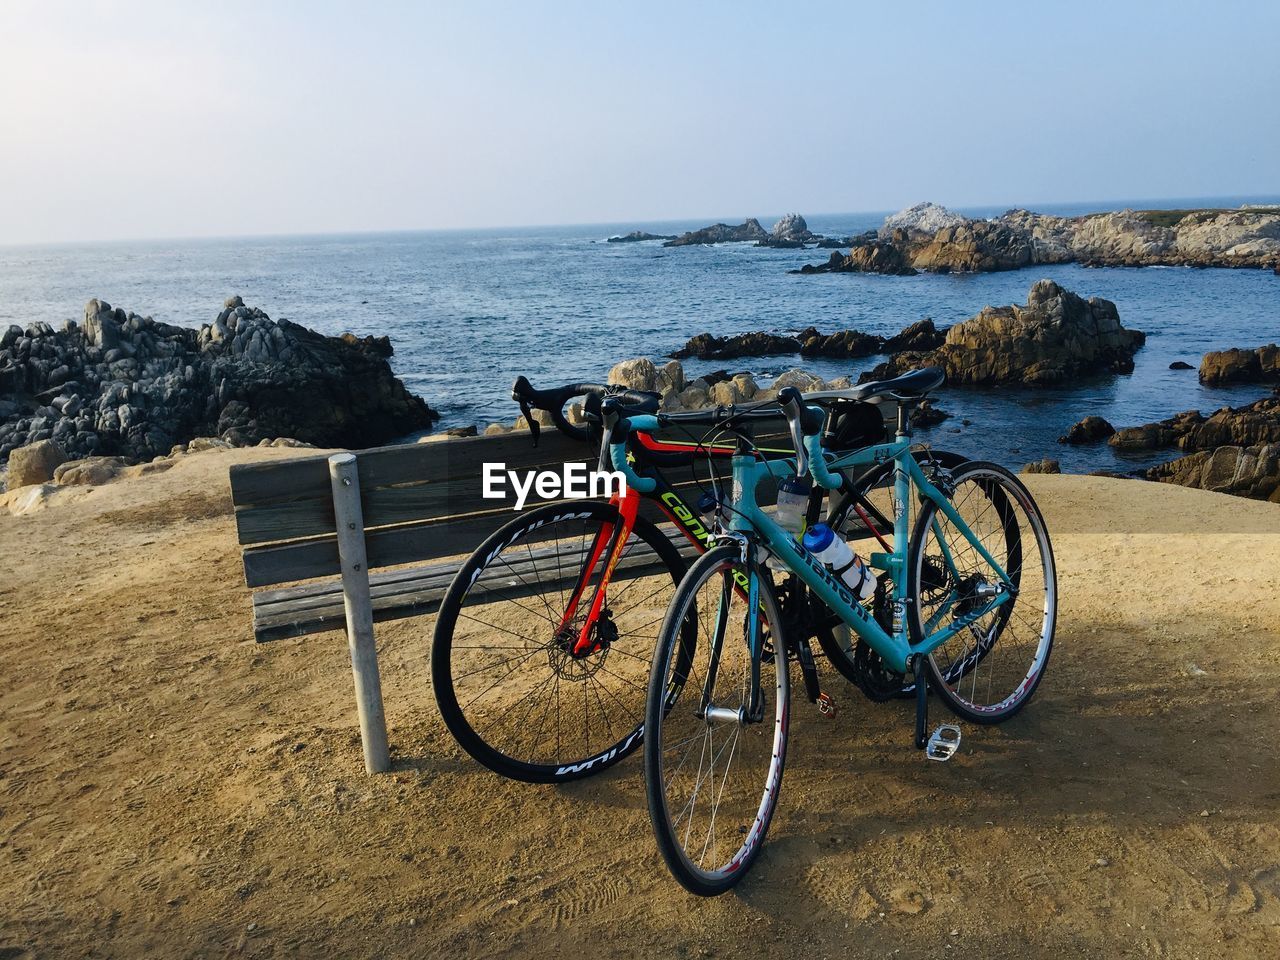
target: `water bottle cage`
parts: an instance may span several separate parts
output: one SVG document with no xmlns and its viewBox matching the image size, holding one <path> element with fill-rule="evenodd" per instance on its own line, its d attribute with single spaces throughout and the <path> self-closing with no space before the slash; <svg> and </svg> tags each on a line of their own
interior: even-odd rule
<svg viewBox="0 0 1280 960">
<path fill-rule="evenodd" d="M 833 573 L 843 582 L 847 584 L 849 582 L 845 578 L 845 574 L 850 568 L 858 565 L 858 558 L 856 553 L 850 561 L 850 562 L 840 567 L 831 567 Z M 860 597 L 865 584 L 870 575 L 869 569 L 864 563 L 860 570 L 860 577 L 857 584 L 850 586 L 856 596 Z"/>
</svg>

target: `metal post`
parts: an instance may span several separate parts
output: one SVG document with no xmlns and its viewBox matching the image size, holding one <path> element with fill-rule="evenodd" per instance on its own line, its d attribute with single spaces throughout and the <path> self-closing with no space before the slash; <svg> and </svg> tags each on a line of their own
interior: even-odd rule
<svg viewBox="0 0 1280 960">
<path fill-rule="evenodd" d="M 374 633 L 357 463 L 356 457 L 349 453 L 332 455 L 328 460 L 330 471 L 349 645 L 366 771 L 370 774 L 386 772 L 391 768 Z"/>
</svg>

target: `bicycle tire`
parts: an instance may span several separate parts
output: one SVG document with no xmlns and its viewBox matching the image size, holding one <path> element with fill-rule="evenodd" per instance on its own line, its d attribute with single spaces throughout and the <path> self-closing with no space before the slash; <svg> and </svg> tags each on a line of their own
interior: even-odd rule
<svg viewBox="0 0 1280 960">
<path fill-rule="evenodd" d="M 456 642 L 460 617 L 466 620 L 467 598 L 489 569 L 495 567 L 508 547 L 528 546 L 527 537 L 536 533 L 546 536 L 552 524 L 565 517 L 581 520 L 585 527 L 618 521 L 618 511 L 612 505 L 595 501 L 547 505 L 521 514 L 487 538 L 456 573 L 438 612 L 432 646 L 432 684 L 443 720 L 456 741 L 476 762 L 505 777 L 525 782 L 556 783 L 579 779 L 608 769 L 638 749 L 643 736 L 644 696 L 653 641 L 648 635 L 628 639 L 629 650 L 622 651 L 617 642 L 591 655 L 601 658 L 601 671 L 607 655 L 624 652 L 628 658 L 643 659 L 643 667 L 633 667 L 635 694 L 623 688 L 623 678 L 595 682 L 598 688 L 591 692 L 592 676 L 575 680 L 583 684 L 589 742 L 590 695 L 602 697 L 602 712 L 610 692 L 601 693 L 599 685 L 607 682 L 637 701 L 633 725 L 628 725 L 623 736 L 614 737 L 609 725 L 599 747 L 552 758 L 530 755 L 540 744 L 531 745 L 525 756 L 517 756 L 512 748 L 495 742 L 504 720 L 496 703 L 510 689 L 530 682 L 522 667 L 539 667 L 549 675 L 540 681 L 556 691 L 556 750 L 560 749 L 560 681 L 574 682 L 574 676 L 565 676 L 569 662 L 562 659 L 564 641 L 548 634 L 545 639 L 530 626 L 546 608 L 546 623 L 554 626 L 553 614 L 563 593 L 536 592 L 541 585 L 520 584 L 523 613 L 508 611 L 522 620 L 519 634 L 506 627 L 504 632 L 519 637 L 529 656 L 511 658 L 514 664 L 483 695 L 493 706 L 475 706 L 480 701 L 468 690 L 460 697 L 459 683 L 470 677 L 466 670 L 455 670 L 477 647 Z M 673 594 L 688 565 L 673 544 L 649 519 L 637 516 L 631 542 L 647 544 L 670 581 L 668 589 Z M 497 715 L 493 727 L 477 728 L 481 713 Z M 652 620 L 654 638 L 661 615 Z M 664 596 L 653 607 L 666 609 Z M 625 706 L 627 698 L 614 692 L 614 696 Z M 609 602 L 624 594 L 625 584 Z M 557 576 L 562 573 L 557 555 Z"/>
<path fill-rule="evenodd" d="M 740 671 L 744 652 L 737 636 L 708 637 L 695 632 L 697 651 L 685 651 L 679 639 L 689 637 L 688 625 L 699 623 L 697 600 L 699 589 L 719 577 L 718 629 L 724 631 L 732 623 L 746 624 L 746 602 L 734 584 L 733 570 L 741 570 L 738 547 L 731 545 L 713 548 L 692 564 L 671 602 L 653 659 L 646 709 L 645 776 L 649 814 L 659 849 L 671 873 L 686 890 L 703 897 L 722 894 L 740 882 L 758 857 L 776 809 L 786 755 L 790 698 L 787 645 L 783 636 L 781 616 L 768 571 L 758 564 L 755 573 L 771 646 L 772 671 L 761 664 L 760 687 L 764 700 L 772 688 L 773 717 L 764 704 L 760 722 L 713 719 L 686 711 L 701 700 L 694 653 L 717 658 L 716 706 L 732 711 L 741 707 L 745 693 Z M 700 786 L 709 782 L 717 783 L 708 829 L 693 835 Z M 765 770 L 764 783 L 753 788 L 755 777 L 749 772 L 744 778 L 745 788 L 729 781 L 734 758 Z M 683 829 L 686 839 L 702 837 L 702 860 L 710 845 L 711 870 L 694 861 L 679 834 L 685 813 L 689 822 Z M 722 863 L 716 834 L 717 816 L 723 812 L 722 829 L 732 838 Z M 700 750 L 694 775 L 683 770 L 692 752 Z M 729 752 L 721 774 L 714 766 L 727 747 Z M 691 738 L 667 743 L 668 730 L 675 739 L 692 730 Z M 684 789 L 692 790 L 691 800 L 682 804 Z M 732 611 L 735 598 L 743 609 L 736 616 Z M 673 763 L 681 747 L 686 747 L 679 764 Z M 680 812 L 672 818 L 672 799 Z M 718 747 L 713 730 L 722 732 Z"/>
<path fill-rule="evenodd" d="M 976 724 L 996 724 L 1012 718 L 1029 702 L 1043 680 L 1051 654 L 1056 628 L 1057 596 L 1056 568 L 1051 543 L 1043 517 L 1030 492 L 1013 473 L 994 463 L 973 460 L 954 472 L 952 478 L 957 494 L 967 484 L 988 485 L 983 494 L 997 512 L 1022 510 L 1029 530 L 1020 523 L 1016 542 L 1008 537 L 1009 517 L 998 517 L 1004 540 L 1006 572 L 1014 586 L 1014 598 L 973 623 L 967 632 L 978 640 L 972 649 L 965 638 L 959 642 L 961 657 L 955 659 L 949 641 L 928 656 L 926 670 L 931 688 L 958 717 Z M 912 645 L 923 642 L 926 628 L 922 618 L 930 605 L 920 591 L 927 536 L 938 536 L 933 526 L 935 518 L 947 519 L 932 501 L 922 509 L 915 522 L 908 551 L 908 591 L 912 599 L 907 618 Z M 942 540 L 955 555 L 966 548 L 972 556 L 970 574 L 957 584 L 955 572 L 949 573 L 950 591 L 961 598 L 951 604 L 960 611 L 966 603 L 976 604 L 982 595 L 978 587 L 990 567 L 963 539 L 951 541 L 943 533 Z M 1010 691 L 993 704 L 976 700 L 984 667 L 989 699 L 1008 686 Z M 987 638 L 977 636 L 986 617 L 991 617 Z M 1042 603 L 1039 624 L 1033 606 L 1029 611 L 1025 603 Z M 1019 665 L 1024 654 L 1031 657 L 1025 672 Z M 1038 559 L 1027 563 L 1030 542 Z M 1004 500 L 991 496 L 994 488 L 1000 488 Z M 995 555 L 992 542 L 984 545 Z M 1013 670 L 1003 669 L 1010 662 Z"/>
</svg>

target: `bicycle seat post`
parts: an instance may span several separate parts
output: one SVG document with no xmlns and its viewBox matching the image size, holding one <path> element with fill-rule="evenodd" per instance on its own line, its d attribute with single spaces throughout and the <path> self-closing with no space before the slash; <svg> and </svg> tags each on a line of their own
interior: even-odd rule
<svg viewBox="0 0 1280 960">
<path fill-rule="evenodd" d="M 910 416 L 911 412 L 914 407 L 914 401 L 909 401 L 900 397 L 897 400 L 897 419 L 896 432 L 897 436 L 910 439 L 911 434 L 911 421 Z"/>
</svg>

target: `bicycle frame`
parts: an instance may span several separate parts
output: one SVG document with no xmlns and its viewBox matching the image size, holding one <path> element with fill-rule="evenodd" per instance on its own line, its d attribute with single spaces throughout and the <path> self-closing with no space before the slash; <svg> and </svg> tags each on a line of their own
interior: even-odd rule
<svg viewBox="0 0 1280 960">
<path fill-rule="evenodd" d="M 931 483 L 909 451 L 910 441 L 902 437 L 891 443 L 872 446 L 832 461 L 829 470 L 895 461 L 895 549 L 889 553 L 873 553 L 868 560 L 872 566 L 890 573 L 894 586 L 894 633 L 887 633 L 838 578 L 826 566 L 759 508 L 754 495 L 755 486 L 766 474 L 779 475 L 777 462 L 760 462 L 748 454 L 733 457 L 734 498 L 729 528 L 736 532 L 754 534 L 896 671 L 906 672 L 912 655 L 927 655 L 943 643 L 1012 598 L 1008 575 L 959 515 L 946 496 Z M 907 630 L 905 613 L 908 600 L 906 568 L 912 489 L 935 504 L 1001 579 L 996 594 L 986 604 L 912 644 Z M 945 542 L 940 539 L 944 562 L 955 569 Z"/>
<path fill-rule="evenodd" d="M 888 572 L 894 585 L 892 633 L 885 630 L 828 568 L 760 508 L 755 495 L 757 484 L 768 476 L 780 478 L 796 471 L 796 460 L 760 460 L 754 453 L 738 452 L 731 458 L 733 483 L 732 497 L 727 507 L 729 533 L 763 544 L 897 672 L 907 673 L 915 656 L 926 655 L 1013 597 L 1009 576 L 962 519 L 945 494 L 932 483 L 910 453 L 911 439 L 901 433 L 890 443 L 877 444 L 837 457 L 825 465 L 831 471 L 895 462 L 894 551 L 870 555 L 869 565 Z M 908 541 L 913 488 L 950 520 L 1001 580 L 989 602 L 925 636 L 918 644 L 911 644 L 906 618 Z M 659 421 L 653 416 L 630 417 L 633 430 L 656 430 Z M 945 540 L 940 539 L 944 562 L 956 572 Z M 652 484 L 644 484 L 642 490 L 653 490 Z M 754 573 L 747 588 L 754 589 Z M 615 467 L 627 472 L 615 459 Z"/>
</svg>

